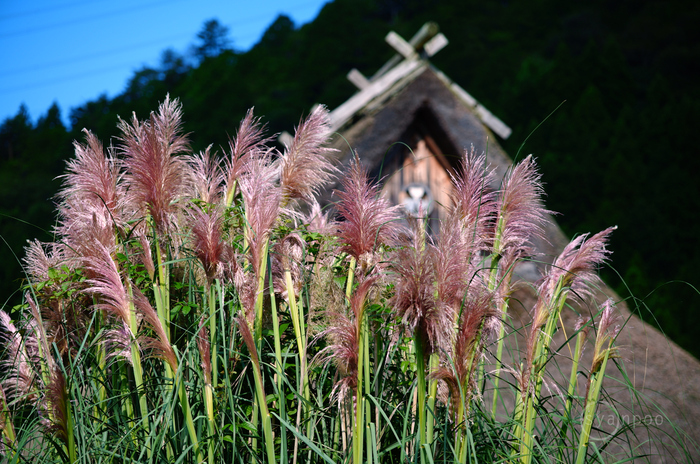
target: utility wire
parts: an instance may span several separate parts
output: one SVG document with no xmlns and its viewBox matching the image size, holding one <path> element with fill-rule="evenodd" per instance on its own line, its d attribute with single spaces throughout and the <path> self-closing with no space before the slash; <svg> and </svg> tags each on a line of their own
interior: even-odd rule
<svg viewBox="0 0 700 464">
<path fill-rule="evenodd" d="M 59 66 L 63 66 L 91 60 L 95 58 L 102 58 L 126 52 L 140 49 L 182 38 L 186 36 L 190 36 L 189 32 L 176 35 L 170 36 L 152 41 L 139 43 L 124 47 L 116 48 L 110 50 L 100 51 L 92 54 L 77 56 L 33 66 L 7 71 L 2 74 L 8 76 L 30 72 L 39 71 Z"/>
<path fill-rule="evenodd" d="M 133 7 L 76 19 L 23 30 L 9 32 L 0 34 L 0 39 L 8 38 L 25 35 L 37 32 L 54 29 L 98 19 L 131 13 L 148 9 L 158 6 L 169 5 L 184 0 L 167 0 L 141 5 L 138 7 Z M 257 16 L 239 20 L 232 23 L 231 25 L 235 26 L 243 24 L 247 24 L 251 21 L 255 21 L 269 18 L 270 14 L 266 13 Z M 293 5 L 286 5 L 286 10 L 299 9 L 318 4 L 317 0 L 301 4 Z M 80 3 L 69 4 L 65 5 L 79 5 L 92 2 L 78 2 Z M 31 13 L 22 13 L 14 16 L 26 15 Z M 38 10 L 34 12 L 46 11 L 47 10 Z M 282 13 L 278 11 L 274 14 Z"/>
<path fill-rule="evenodd" d="M 0 95 L 21 91 L 30 90 L 69 81 L 108 73 L 117 70 L 121 70 L 128 67 L 133 68 L 134 64 L 133 60 L 120 64 L 85 72 L 75 73 L 70 75 L 22 85 L 0 89 Z M 243 38 L 248 38 L 251 36 L 246 36 Z"/>
<path fill-rule="evenodd" d="M 94 0 L 90 0 L 84 1 L 56 5 L 44 7 L 38 9 L 4 15 L 0 15 L 0 21 L 22 17 L 26 16 L 30 16 L 41 13 L 45 13 L 69 8 L 76 6 L 80 6 L 89 4 L 93 5 L 97 2 Z"/>
<path fill-rule="evenodd" d="M 113 17 L 118 15 L 129 14 L 164 5 L 170 5 L 183 0 L 167 0 L 141 5 L 138 7 L 131 7 L 81 18 L 76 19 L 23 30 L 0 34 L 0 38 L 7 38 L 24 35 L 59 28 L 70 25 L 78 24 L 83 22 L 90 21 L 107 17 Z"/>
<path fill-rule="evenodd" d="M 78 63 L 101 57 L 111 56 L 128 51 L 132 51 L 172 40 L 176 40 L 191 34 L 187 32 L 150 41 L 98 52 L 86 55 L 76 56 L 60 60 L 27 67 L 3 71 L 3 77 L 15 75 L 30 72 L 42 71 L 46 69 Z M 245 18 L 230 24 L 234 27 L 241 25 L 249 25 L 259 20 L 267 20 L 271 16 L 268 14 Z M 313 5 L 317 5 L 316 1 L 300 4 L 289 7 L 298 10 Z M 234 39 L 234 44 L 236 40 L 245 40 L 257 35 L 257 33 L 232 38 Z M 81 3 L 71 4 L 76 5 Z"/>
</svg>

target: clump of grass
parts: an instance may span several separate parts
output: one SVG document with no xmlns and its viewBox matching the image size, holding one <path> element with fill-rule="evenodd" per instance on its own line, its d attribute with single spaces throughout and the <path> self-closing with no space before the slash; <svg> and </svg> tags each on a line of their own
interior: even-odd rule
<svg viewBox="0 0 700 464">
<path fill-rule="evenodd" d="M 56 243 L 30 243 L 24 260 L 29 277 L 25 304 L 0 314 L 0 449 L 8 462 L 438 462 L 572 461 L 601 460 L 588 446 L 609 362 L 616 354 L 615 304 L 605 303 L 600 321 L 586 323 L 569 341 L 575 345 L 566 398 L 558 404 L 542 390 L 563 348 L 551 345 L 570 296 L 589 302 L 597 281 L 595 270 L 607 257 L 606 241 L 612 229 L 575 239 L 553 263 L 538 289 L 524 352 L 515 352 L 512 366 L 503 358 L 503 350 L 517 334 L 507 329 L 515 266 L 534 257 L 533 239 L 541 239 L 548 215 L 534 159 L 530 156 L 510 170 L 499 191 L 488 190 L 495 178 L 484 157 L 468 152 L 453 179 L 454 193 L 438 237 L 429 235 L 420 218 L 402 226 L 401 211 L 384 200 L 355 157 L 337 195 L 338 222 L 320 208 L 314 197 L 340 173 L 330 160 L 328 114 L 321 106 L 300 122 L 292 143 L 281 152 L 272 147 L 259 120 L 249 111 L 222 157 L 210 148 L 193 156 L 180 130 L 182 114 L 178 101 L 169 98 L 146 120 L 120 121 L 119 146 L 106 150 L 89 131 L 68 165 L 57 207 Z M 596 327 L 593 365 L 587 370 L 586 395 L 576 397 L 586 327 Z M 484 405 L 483 393 L 493 391 L 493 404 Z M 619 431 L 610 440 L 626 441 Z"/>
</svg>

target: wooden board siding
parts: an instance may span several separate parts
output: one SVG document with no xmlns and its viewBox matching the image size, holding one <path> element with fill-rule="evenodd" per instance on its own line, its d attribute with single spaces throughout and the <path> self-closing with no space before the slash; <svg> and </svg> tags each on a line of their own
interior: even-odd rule
<svg viewBox="0 0 700 464">
<path fill-rule="evenodd" d="M 409 198 L 406 188 L 412 184 L 422 184 L 428 186 L 432 200 L 429 215 L 431 228 L 433 233 L 437 232 L 437 225 L 446 215 L 446 209 L 451 203 L 450 196 L 452 185 L 450 177 L 444 166 L 444 161 L 441 154 L 436 151 L 436 146 L 428 136 L 414 135 L 410 151 L 407 146 L 403 148 L 402 153 L 388 168 L 393 171 L 389 173 L 382 188 L 382 194 L 394 204 L 401 204 Z"/>
</svg>

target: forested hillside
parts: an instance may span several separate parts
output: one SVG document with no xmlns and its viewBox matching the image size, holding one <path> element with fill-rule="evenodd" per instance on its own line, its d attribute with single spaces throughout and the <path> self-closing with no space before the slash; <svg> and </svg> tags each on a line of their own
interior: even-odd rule
<svg viewBox="0 0 700 464">
<path fill-rule="evenodd" d="M 317 102 L 334 108 L 353 94 L 354 88 L 344 77 L 353 66 L 369 76 L 393 54 L 382 38 L 392 29 L 408 39 L 426 20 L 436 21 L 451 43 L 433 58 L 433 63 L 514 129 L 510 139 L 501 142 L 512 157 L 519 151 L 536 155 L 546 183 L 547 207 L 562 214 L 556 218 L 569 236 L 619 225 L 612 241 L 614 269 L 605 271 L 608 282 L 627 298 L 631 291 L 645 321 L 655 318 L 666 333 L 696 356 L 700 356 L 700 326 L 692 323 L 700 298 L 692 285 L 700 285 L 699 250 L 695 240 L 700 234 L 700 188 L 696 179 L 700 170 L 696 135 L 700 114 L 700 4 L 680 1 L 593 1 L 481 2 L 458 0 L 427 2 L 415 0 L 336 0 L 326 5 L 316 20 L 300 28 L 283 15 L 277 18 L 254 48 L 244 53 L 227 46 L 224 26 L 209 21 L 194 40 L 193 56 L 171 50 L 164 52 L 159 67 L 141 69 L 127 82 L 123 93 L 112 99 L 102 96 L 70 111 L 71 128 L 65 127 L 55 106 L 34 123 L 24 108 L 0 125 L 0 233 L 8 245 L 3 245 L 0 284 L 2 298 L 16 303 L 23 273 L 10 249 L 20 258 L 26 238 L 49 239 L 53 218 L 52 197 L 58 187 L 65 160 L 72 156 L 72 139 L 83 140 L 82 128 L 93 130 L 106 145 L 116 134 L 117 115 L 128 118 L 133 110 L 142 119 L 169 93 L 181 99 L 193 150 L 224 146 L 247 109 L 253 106 L 272 132 L 288 130 Z"/>
</svg>

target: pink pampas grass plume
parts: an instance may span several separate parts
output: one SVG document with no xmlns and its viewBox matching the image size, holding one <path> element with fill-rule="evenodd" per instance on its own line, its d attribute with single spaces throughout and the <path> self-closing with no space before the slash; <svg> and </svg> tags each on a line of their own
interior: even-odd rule
<svg viewBox="0 0 700 464">
<path fill-rule="evenodd" d="M 596 269 L 608 259 L 610 252 L 606 247 L 609 236 L 618 227 L 614 226 L 606 229 L 588 238 L 588 234 L 578 236 L 567 245 L 554 262 L 540 287 L 540 291 L 548 299 L 552 297 L 558 283 L 561 279 L 563 289 L 567 289 L 580 299 L 584 299 L 590 295 L 592 287 L 601 282 Z"/>
<path fill-rule="evenodd" d="M 142 215 L 150 214 L 159 234 L 164 236 L 176 229 L 176 215 L 182 207 L 179 201 L 186 193 L 188 183 L 186 166 L 184 158 L 177 155 L 189 149 L 187 139 L 180 134 L 182 113 L 180 102 L 176 99 L 172 101 L 168 95 L 156 113 L 152 113 L 148 121 L 140 122 L 134 114 L 131 124 L 120 119 L 119 127 L 122 132 L 120 150 L 124 156 L 124 163 L 127 170 L 125 177 L 129 200 Z"/>
<path fill-rule="evenodd" d="M 544 208 L 542 201 L 544 191 L 541 182 L 541 176 L 537 170 L 534 158 L 530 155 L 511 169 L 504 179 L 502 188 L 497 203 L 497 237 L 498 243 L 494 243 L 494 253 L 500 256 L 506 254 L 508 249 L 513 249 L 515 254 L 520 257 L 530 255 L 535 252 L 531 245 L 533 239 L 546 240 L 544 228 L 547 221 L 547 216 L 550 212 Z"/>
<path fill-rule="evenodd" d="M 332 395 L 336 397 L 342 402 L 349 391 L 357 388 L 358 364 L 359 354 L 358 352 L 367 295 L 379 276 L 375 274 L 365 278 L 355 290 L 350 299 L 350 312 L 343 310 L 328 310 L 325 315 L 328 320 L 328 325 L 315 339 L 326 338 L 327 344 L 314 358 L 313 363 L 319 362 L 324 363 L 333 362 L 338 370 L 340 378 L 334 386 Z"/>
<path fill-rule="evenodd" d="M 280 170 L 280 182 L 282 189 L 282 200 L 283 204 L 295 199 L 302 199 L 311 200 L 326 185 L 334 178 L 338 170 L 328 159 L 328 154 L 336 150 L 322 146 L 327 142 L 330 132 L 330 120 L 328 111 L 324 106 L 318 105 L 306 119 L 302 121 L 296 129 L 294 138 L 281 157 L 276 162 Z"/>
<path fill-rule="evenodd" d="M 275 291 L 288 303 L 290 297 L 287 286 L 285 272 L 289 271 L 292 282 L 293 298 L 297 298 L 302 289 L 303 281 L 304 264 L 303 261 L 306 244 L 298 233 L 292 233 L 277 241 L 273 248 L 271 256 L 272 260 L 272 271 Z"/>
<path fill-rule="evenodd" d="M 241 178 L 240 185 L 245 207 L 247 224 L 245 230 L 246 238 L 250 249 L 251 261 L 255 275 L 259 278 L 263 248 L 277 219 L 280 208 L 281 193 L 276 181 L 276 171 L 272 165 L 269 152 L 249 161 L 248 165 L 249 171 Z"/>
<path fill-rule="evenodd" d="M 338 236 L 344 244 L 342 250 L 359 260 L 362 255 L 374 252 L 378 245 L 388 243 L 396 239 L 398 230 L 399 206 L 391 206 L 387 200 L 379 196 L 379 186 L 370 184 L 366 171 L 361 167 L 359 158 L 355 157 L 351 163 L 349 174 L 341 182 L 344 189 L 336 192 L 340 199 L 336 207 L 344 220 L 338 224 L 339 231 Z"/>
<path fill-rule="evenodd" d="M 466 297 L 457 325 L 457 330 L 452 350 L 450 361 L 442 365 L 428 377 L 432 379 L 443 380 L 449 389 L 452 403 L 452 410 L 458 404 L 463 393 L 465 403 L 469 402 L 469 398 L 474 392 L 476 387 L 473 383 L 473 378 L 482 351 L 483 341 L 486 337 L 480 336 L 482 329 L 485 320 L 495 316 L 495 310 L 492 304 L 492 296 L 484 291 L 477 294 L 473 294 Z"/>
<path fill-rule="evenodd" d="M 148 325 L 153 335 L 139 335 L 139 345 L 152 356 L 169 364 L 173 372 L 177 371 L 178 365 L 177 357 L 172 346 L 169 342 L 164 328 L 155 310 L 146 297 L 137 287 L 133 287 L 134 301 L 134 305 L 142 319 Z"/>
<path fill-rule="evenodd" d="M 394 294 L 390 302 L 395 311 L 398 318 L 410 333 L 416 332 L 421 338 L 425 347 L 428 340 L 428 329 L 426 325 L 427 314 L 435 309 L 434 266 L 433 254 L 435 249 L 430 246 L 423 222 L 414 220 L 407 240 L 396 250 L 391 267 L 395 273 L 394 288 Z M 433 348 L 431 343 L 428 347 Z"/>
<path fill-rule="evenodd" d="M 338 225 L 330 216 L 328 212 L 324 212 L 317 200 L 314 197 L 309 204 L 309 212 L 303 217 L 303 221 L 307 224 L 307 228 L 310 232 L 319 233 L 324 235 L 328 235 L 336 233 L 337 225 Z"/>
<path fill-rule="evenodd" d="M 20 332 L 12 322 L 8 314 L 4 311 L 0 309 L 0 339 L 3 343 L 6 353 L 4 359 L 0 360 L 0 367 L 3 373 L 0 383 L 2 387 L 9 395 L 15 399 L 24 399 L 33 397 L 32 391 L 35 380 L 35 372 L 32 366 L 31 360 L 25 349 L 25 342 Z"/>
<path fill-rule="evenodd" d="M 612 300 L 608 299 L 603 305 L 603 311 L 596 333 L 596 338 L 594 348 L 594 356 L 591 369 L 591 373 L 599 370 L 604 358 L 606 348 L 613 350 L 612 354 L 615 354 L 616 348 L 610 348 L 621 328 L 620 323 L 620 316 L 615 310 L 615 305 Z"/>
<path fill-rule="evenodd" d="M 123 191 L 120 185 L 122 174 L 120 161 L 112 156 L 106 154 L 101 143 L 93 133 L 84 128 L 86 141 L 84 145 L 77 142 L 74 143 L 75 151 L 75 158 L 67 162 L 67 173 L 59 177 L 64 179 L 63 188 L 59 191 L 58 196 L 63 201 L 72 199 L 79 202 L 87 201 L 105 207 L 116 218 L 120 218 L 121 209 L 123 205 Z"/>
<path fill-rule="evenodd" d="M 538 289 L 539 296 L 533 311 L 533 321 L 528 335 L 527 344 L 525 372 L 523 379 L 525 388 L 529 379 L 529 366 L 533 366 L 535 362 L 535 349 L 543 327 L 547 324 L 556 306 L 565 303 L 560 299 L 567 298 L 571 292 L 579 299 L 584 299 L 591 295 L 591 287 L 600 281 L 596 272 L 598 267 L 606 261 L 610 252 L 606 248 L 607 240 L 609 236 L 616 227 L 610 227 L 594 235 L 587 239 L 588 235 L 580 235 L 568 244 L 556 259 Z"/>
<path fill-rule="evenodd" d="M 205 384 L 211 385 L 212 381 L 211 349 L 209 333 L 207 326 L 206 316 L 202 316 L 200 321 L 199 328 L 197 335 L 197 347 L 200 354 L 201 364 L 203 371 Z"/>
<path fill-rule="evenodd" d="M 129 327 L 131 316 L 130 303 L 127 291 L 119 271 L 111 255 L 111 251 L 102 245 L 98 243 L 95 245 L 96 253 L 85 260 L 85 267 L 93 277 L 86 281 L 87 287 L 85 292 L 92 295 L 96 295 L 100 297 L 95 305 L 96 309 L 101 310 L 110 315 L 120 320 Z"/>
<path fill-rule="evenodd" d="M 33 282 L 44 282 L 49 280 L 49 269 L 53 268 L 59 265 L 64 259 L 63 253 L 61 247 L 54 243 L 43 243 L 35 239 L 29 242 L 29 244 L 25 249 L 25 256 L 23 259 L 24 267 Z"/>
<path fill-rule="evenodd" d="M 495 181 L 495 172 L 486 166 L 486 159 L 484 155 L 477 156 L 473 147 L 464 153 L 458 173 L 451 176 L 454 187 L 451 194 L 452 206 L 452 215 L 458 215 L 463 222 L 465 233 L 465 240 L 474 250 L 480 250 L 486 247 L 487 230 L 494 219 L 496 211 L 496 197 L 495 192 L 490 191 L 490 187 Z"/>
<path fill-rule="evenodd" d="M 223 189 L 224 175 L 216 156 L 211 154 L 211 144 L 203 152 L 187 157 L 187 161 L 191 171 L 190 177 L 192 182 L 193 197 L 209 204 L 216 204 L 220 202 Z"/>
<path fill-rule="evenodd" d="M 260 154 L 268 151 L 265 146 L 271 139 L 263 137 L 264 128 L 261 124 L 259 118 L 254 117 L 252 107 L 241 122 L 236 135 L 233 139 L 229 141 L 230 155 L 225 159 L 224 180 L 224 185 L 225 201 L 227 206 L 231 205 L 239 182 L 242 175 L 247 172 L 249 162 Z"/>
<path fill-rule="evenodd" d="M 227 259 L 228 252 L 227 246 L 222 239 L 223 217 L 221 209 L 215 208 L 208 212 L 195 208 L 190 214 L 190 221 L 194 252 L 202 264 L 204 269 L 207 281 L 207 286 L 210 286 L 215 278 L 220 274 L 220 264 Z"/>
</svg>

